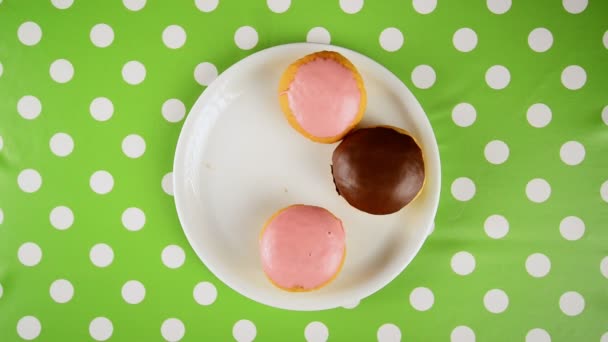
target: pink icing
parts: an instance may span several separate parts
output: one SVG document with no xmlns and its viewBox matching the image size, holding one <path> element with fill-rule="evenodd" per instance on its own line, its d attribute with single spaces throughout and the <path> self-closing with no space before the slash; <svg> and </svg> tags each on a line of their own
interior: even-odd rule
<svg viewBox="0 0 608 342">
<path fill-rule="evenodd" d="M 344 132 L 356 117 L 359 110 L 361 95 L 352 71 L 332 59 L 318 58 L 300 66 L 287 92 L 290 107 L 297 121 L 304 130 L 316 137 L 332 137 Z"/>
<path fill-rule="evenodd" d="M 273 282 L 280 287 L 290 289 L 301 288 L 310 290 L 318 287 L 330 281 L 340 268 L 345 250 L 345 233 L 341 221 L 326 210 L 320 207 L 301 205 L 297 205 L 288 208 L 277 215 L 266 227 L 260 240 L 261 258 L 264 271 Z"/>
</svg>

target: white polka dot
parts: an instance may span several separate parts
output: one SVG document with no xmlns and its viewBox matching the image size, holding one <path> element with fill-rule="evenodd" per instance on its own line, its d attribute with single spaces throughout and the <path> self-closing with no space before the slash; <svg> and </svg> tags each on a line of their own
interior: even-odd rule
<svg viewBox="0 0 608 342">
<path fill-rule="evenodd" d="M 527 114 L 527 120 L 532 127 L 541 128 L 547 126 L 550 122 L 552 118 L 552 113 L 550 108 L 546 105 L 542 103 L 536 103 L 529 107 Z"/>
<path fill-rule="evenodd" d="M 178 268 L 182 266 L 185 260 L 185 255 L 184 250 L 180 247 L 176 245 L 169 245 L 163 249 L 161 256 L 162 261 L 165 266 L 169 268 L 174 269 Z"/>
<path fill-rule="evenodd" d="M 72 78 L 74 74 L 74 69 L 72 65 L 68 60 L 64 59 L 58 59 L 51 64 L 50 69 L 50 75 L 53 80 L 59 83 L 64 83 L 69 82 Z"/>
<path fill-rule="evenodd" d="M 528 36 L 528 43 L 531 49 L 536 52 L 544 52 L 550 49 L 553 43 L 553 38 L 552 34 L 548 29 L 544 28 L 537 28 L 532 30 Z"/>
<path fill-rule="evenodd" d="M 135 280 L 130 280 L 125 283 L 122 287 L 121 292 L 122 297 L 127 303 L 132 304 L 139 304 L 144 300 L 146 292 L 144 285 L 140 282 Z"/>
<path fill-rule="evenodd" d="M 2 224 L 4 220 L 4 213 L 2 209 L 0 207 L 0 224 Z"/>
<path fill-rule="evenodd" d="M 565 314 L 569 316 L 576 316 L 580 314 L 584 309 L 585 305 L 585 301 L 583 297 L 580 293 L 574 291 L 570 291 L 565 293 L 560 297 L 559 304 L 561 311 Z"/>
<path fill-rule="evenodd" d="M 123 0 L 123 3 L 126 8 L 132 11 L 138 11 L 142 9 L 146 4 L 146 0 Z"/>
<path fill-rule="evenodd" d="M 436 7 L 437 3 L 437 0 L 413 0 L 413 6 L 416 12 L 420 13 L 421 14 L 428 14 L 434 11 Z"/>
<path fill-rule="evenodd" d="M 235 43 L 238 47 L 243 50 L 249 50 L 253 48 L 257 45 L 258 41 L 258 33 L 253 27 L 249 26 L 240 27 L 235 33 L 234 38 Z"/>
<path fill-rule="evenodd" d="M 220 0 L 195 0 L 195 4 L 198 9 L 203 12 L 211 12 L 217 8 L 219 1 Z"/>
<path fill-rule="evenodd" d="M 174 173 L 170 172 L 163 176 L 161 184 L 164 192 L 172 197 L 174 193 L 173 186 L 173 174 Z"/>
<path fill-rule="evenodd" d="M 112 116 L 114 111 L 113 103 L 108 98 L 102 97 L 98 97 L 93 100 L 90 105 L 89 109 L 92 116 L 95 120 L 100 121 L 105 121 L 109 120 Z"/>
<path fill-rule="evenodd" d="M 0 284 L 0 298 L 2 298 L 3 294 L 3 288 L 1 282 Z"/>
<path fill-rule="evenodd" d="M 330 44 L 331 40 L 331 36 L 328 30 L 322 27 L 313 27 L 307 34 L 306 41 L 311 43 Z"/>
<path fill-rule="evenodd" d="M 468 201 L 474 197 L 476 189 L 474 182 L 470 179 L 466 177 L 460 177 L 453 181 L 451 188 L 451 192 L 454 198 L 460 201 Z"/>
<path fill-rule="evenodd" d="M 92 174 L 90 178 L 90 182 L 89 182 L 91 189 L 95 192 L 99 194 L 106 194 L 110 192 L 113 188 L 114 184 L 114 180 L 111 174 L 104 170 L 99 170 Z"/>
<path fill-rule="evenodd" d="M 603 36 L 603 43 L 606 49 L 608 49 L 608 31 L 606 31 Z"/>
<path fill-rule="evenodd" d="M 217 291 L 216 287 L 212 284 L 208 282 L 199 282 L 194 288 L 193 292 L 193 296 L 196 302 L 201 305 L 206 305 L 204 306 L 210 305 L 216 301 L 217 295 Z"/>
<path fill-rule="evenodd" d="M 566 11 L 572 14 L 578 14 L 584 11 L 586 8 L 588 4 L 588 0 L 562 0 L 563 6 Z"/>
<path fill-rule="evenodd" d="M 138 61 L 129 61 L 123 66 L 122 71 L 122 76 L 125 82 L 132 85 L 136 85 L 142 83 L 146 76 L 146 70 L 144 65 Z"/>
<path fill-rule="evenodd" d="M 503 238 L 508 233 L 509 229 L 509 224 L 505 217 L 500 215 L 492 215 L 485 220 L 484 225 L 484 229 L 487 235 L 492 238 L 497 239 Z"/>
<path fill-rule="evenodd" d="M 525 266 L 528 273 L 530 275 L 533 277 L 538 278 L 546 276 L 549 272 L 551 267 L 551 263 L 549 259 L 546 255 L 539 253 L 534 253 L 528 257 L 525 263 Z"/>
<path fill-rule="evenodd" d="M 50 213 L 50 222 L 52 226 L 59 230 L 65 230 L 71 227 L 74 221 L 74 217 L 73 213 L 71 209 L 65 206 L 58 206 L 53 209 Z"/>
<path fill-rule="evenodd" d="M 456 125 L 462 127 L 466 127 L 470 126 L 475 122 L 476 118 L 476 110 L 471 104 L 467 103 L 460 103 L 453 108 L 452 113 L 452 119 Z"/>
<path fill-rule="evenodd" d="M 413 308 L 419 311 L 427 311 L 433 306 L 434 302 L 434 297 L 433 293 L 430 289 L 423 287 L 418 287 L 413 290 L 410 294 L 409 299 L 411 304 Z"/>
<path fill-rule="evenodd" d="M 91 248 L 89 255 L 91 261 L 95 266 L 103 268 L 109 266 L 113 261 L 114 257 L 114 253 L 112 249 L 109 245 L 102 243 L 97 244 Z"/>
<path fill-rule="evenodd" d="M 53 6 L 59 9 L 66 9 L 73 5 L 74 0 L 51 0 Z"/>
<path fill-rule="evenodd" d="M 531 330 L 527 333 L 525 342 L 551 342 L 551 338 L 549 334 L 545 330 L 538 328 L 536 328 Z"/>
<path fill-rule="evenodd" d="M 490 88 L 498 90 L 503 89 L 510 83 L 510 74 L 509 70 L 505 67 L 501 65 L 494 65 L 487 70 L 485 77 L 486 82 Z"/>
<path fill-rule="evenodd" d="M 401 342 L 401 333 L 400 329 L 396 325 L 389 323 L 381 325 L 377 332 L 377 338 L 378 342 Z"/>
<path fill-rule="evenodd" d="M 3 72 L 3 66 L 1 62 L 0 64 L 0 78 L 2 76 Z"/>
<path fill-rule="evenodd" d="M 400 49 L 404 42 L 404 37 L 400 30 L 394 27 L 390 27 L 383 30 L 379 36 L 379 40 L 381 47 L 385 50 L 389 52 L 394 52 Z"/>
<path fill-rule="evenodd" d="M 581 67 L 577 65 L 573 65 L 566 67 L 563 71 L 561 75 L 561 81 L 564 86 L 568 89 L 573 90 L 577 90 L 581 88 L 585 85 L 587 77 L 585 70 Z"/>
<path fill-rule="evenodd" d="M 144 212 L 140 208 L 132 207 L 125 210 L 122 215 L 121 220 L 123 225 L 127 230 L 132 231 L 138 231 L 142 229 L 145 223 L 146 219 Z"/>
<path fill-rule="evenodd" d="M 566 239 L 571 241 L 578 240 L 584 235 L 585 229 L 585 225 L 583 221 L 578 217 L 574 216 L 570 216 L 563 219 L 560 223 L 560 227 L 559 227 L 562 237 Z"/>
<path fill-rule="evenodd" d="M 602 185 L 600 189 L 600 194 L 602 198 L 605 202 L 608 202 L 608 181 L 605 181 Z"/>
<path fill-rule="evenodd" d="M 603 108 L 601 116 L 604 123 L 604 124 L 608 125 L 608 105 Z"/>
<path fill-rule="evenodd" d="M 498 140 L 493 140 L 486 145 L 484 151 L 484 155 L 487 161 L 493 164 L 502 164 L 508 159 L 509 155 L 509 148 L 505 142 Z"/>
<path fill-rule="evenodd" d="M 512 2 L 511 0 L 487 0 L 487 6 L 490 11 L 495 14 L 503 14 L 507 12 L 510 9 Z"/>
<path fill-rule="evenodd" d="M 17 109 L 20 115 L 24 118 L 30 120 L 35 119 L 41 113 L 42 107 L 41 103 L 37 97 L 29 95 L 25 95 L 19 100 L 17 104 Z"/>
<path fill-rule="evenodd" d="M 526 194 L 529 199 L 534 202 L 539 203 L 545 202 L 550 196 L 551 192 L 551 188 L 549 184 L 546 180 L 540 178 L 536 178 L 528 182 L 526 188 Z"/>
<path fill-rule="evenodd" d="M 19 186 L 21 190 L 27 193 L 32 193 L 37 191 L 41 188 L 42 180 L 41 176 L 35 169 L 25 169 L 19 173 L 17 181 Z"/>
<path fill-rule="evenodd" d="M 171 342 L 175 342 L 179 341 L 184 337 L 185 333 L 185 326 L 182 321 L 176 318 L 169 318 L 164 321 L 161 326 L 161 334 L 163 338 L 167 341 Z"/>
<path fill-rule="evenodd" d="M 89 333 L 91 337 L 95 340 L 99 341 L 103 341 L 107 340 L 112 336 L 113 332 L 113 324 L 108 318 L 104 317 L 97 317 L 90 322 L 89 327 Z"/>
<path fill-rule="evenodd" d="M 25 22 L 19 26 L 18 31 L 18 37 L 20 42 L 25 45 L 30 46 L 36 45 L 41 39 L 42 35 L 42 31 L 39 25 L 33 22 Z"/>
<path fill-rule="evenodd" d="M 362 8 L 364 4 L 364 0 L 340 0 L 339 3 L 340 7 L 345 13 L 350 14 L 354 14 L 360 11 Z"/>
<path fill-rule="evenodd" d="M 41 261 L 42 255 L 42 251 L 39 246 L 35 243 L 31 242 L 26 242 L 19 247 L 18 252 L 18 258 L 21 263 L 26 266 L 30 267 L 35 266 Z"/>
<path fill-rule="evenodd" d="M 185 44 L 187 36 L 185 30 L 181 26 L 175 25 L 170 25 L 163 31 L 162 35 L 162 39 L 165 45 L 169 48 L 174 49 L 181 48 Z"/>
<path fill-rule="evenodd" d="M 63 279 L 60 279 L 53 282 L 50 287 L 50 295 L 53 300 L 58 303 L 65 303 L 69 302 L 72 298 L 74 293 L 74 288 L 72 284 L 67 280 Z"/>
<path fill-rule="evenodd" d="M 488 291 L 485 295 L 483 300 L 485 308 L 490 312 L 496 314 L 504 312 L 508 308 L 509 301 L 508 297 L 505 292 L 499 289 L 495 289 Z"/>
<path fill-rule="evenodd" d="M 60 157 L 65 157 L 72 153 L 74 147 L 74 143 L 72 137 L 65 133 L 57 133 L 52 136 L 49 143 L 51 151 L 56 155 Z"/>
<path fill-rule="evenodd" d="M 453 255 L 451 262 L 451 267 L 453 271 L 457 274 L 462 275 L 467 275 L 473 272 L 476 266 L 476 262 L 474 256 L 470 253 L 465 251 L 461 251 Z"/>
<path fill-rule="evenodd" d="M 570 141 L 563 144 L 560 149 L 560 157 L 563 162 L 568 165 L 578 165 L 584 160 L 585 156 L 585 149 L 583 145 L 579 142 L 575 141 Z"/>
<path fill-rule="evenodd" d="M 204 62 L 197 65 L 194 72 L 194 77 L 197 82 L 201 85 L 206 86 L 210 85 L 218 76 L 218 71 L 214 64 L 208 62 Z"/>
<path fill-rule="evenodd" d="M 90 32 L 90 39 L 93 44 L 98 47 L 103 48 L 107 47 L 113 43 L 114 37 L 114 33 L 112 28 L 109 25 L 101 23 L 103 24 L 98 24 L 93 27 Z"/>
<path fill-rule="evenodd" d="M 17 324 L 17 332 L 20 337 L 25 340 L 32 340 L 38 337 L 41 331 L 41 324 L 39 320 L 33 316 L 25 316 L 20 319 Z"/>
<path fill-rule="evenodd" d="M 251 321 L 247 320 L 240 320 L 233 325 L 232 333 L 234 338 L 237 342 L 252 342 L 255 338 L 257 334 L 257 330 L 255 325 Z"/>
<path fill-rule="evenodd" d="M 130 158 L 137 158 L 141 157 L 144 153 L 146 148 L 146 144 L 144 139 L 140 136 L 136 134 L 131 134 L 124 138 L 122 142 L 122 150 L 125 155 Z"/>
<path fill-rule="evenodd" d="M 475 31 L 469 28 L 461 28 L 454 33 L 453 38 L 453 44 L 455 48 L 459 51 L 464 52 L 469 52 L 473 50 L 476 46 L 478 42 L 478 38 Z"/>
<path fill-rule="evenodd" d="M 163 103 L 161 111 L 164 118 L 169 122 L 174 123 L 178 122 L 182 120 L 186 114 L 186 108 L 183 102 L 178 99 L 169 99 Z"/>
<path fill-rule="evenodd" d="M 346 309 L 353 309 L 357 307 L 360 303 L 360 300 L 353 300 L 343 305 L 342 307 Z"/>
<path fill-rule="evenodd" d="M 475 342 L 476 340 L 475 334 L 473 330 L 467 326 L 458 326 L 452 330 L 450 337 L 450 341 L 453 342 Z"/>
<path fill-rule="evenodd" d="M 427 89 L 433 86 L 436 80 L 436 74 L 434 70 L 431 66 L 427 65 L 419 65 L 413 70 L 411 75 L 412 81 L 417 88 L 423 89 Z"/>
<path fill-rule="evenodd" d="M 605 278 L 608 278 L 608 256 L 606 257 L 604 257 L 600 263 L 600 271 Z"/>
<path fill-rule="evenodd" d="M 328 328 L 321 322 L 316 321 L 308 324 L 305 328 L 304 334 L 307 342 L 324 342 L 328 340 L 329 334 Z"/>
<path fill-rule="evenodd" d="M 291 0 L 267 0 L 267 5 L 270 10 L 275 13 L 282 13 L 286 12 L 289 8 L 291 4 Z"/>
</svg>

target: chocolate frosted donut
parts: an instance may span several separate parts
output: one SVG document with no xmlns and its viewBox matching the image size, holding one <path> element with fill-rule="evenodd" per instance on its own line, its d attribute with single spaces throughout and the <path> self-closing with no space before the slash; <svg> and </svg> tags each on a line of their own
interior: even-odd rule
<svg viewBox="0 0 608 342">
<path fill-rule="evenodd" d="M 425 171 L 422 150 L 413 137 L 397 127 L 379 126 L 371 128 L 359 129 L 346 136 L 333 152 L 332 163 L 332 173 L 337 191 L 349 204 L 358 209 L 371 214 L 380 215 L 390 214 L 398 211 L 415 199 L 422 189 L 425 179 Z"/>
</svg>

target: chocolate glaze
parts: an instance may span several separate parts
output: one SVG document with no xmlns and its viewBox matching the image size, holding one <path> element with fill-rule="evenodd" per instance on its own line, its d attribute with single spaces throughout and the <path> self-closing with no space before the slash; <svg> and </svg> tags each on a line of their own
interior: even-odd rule
<svg viewBox="0 0 608 342">
<path fill-rule="evenodd" d="M 371 214 L 380 215 L 390 214 L 398 211 L 411 202 L 418 194 L 423 187 L 425 176 L 424 162 L 421 149 L 412 137 L 398 129 L 384 126 L 369 128 L 359 129 L 346 136 L 333 152 L 332 161 L 332 173 L 338 193 L 355 208 Z"/>
</svg>

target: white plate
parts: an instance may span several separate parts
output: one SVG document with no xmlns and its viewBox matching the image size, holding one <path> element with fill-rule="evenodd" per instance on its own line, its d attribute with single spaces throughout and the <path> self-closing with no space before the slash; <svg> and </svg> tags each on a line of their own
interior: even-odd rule
<svg viewBox="0 0 608 342">
<path fill-rule="evenodd" d="M 362 55 L 347 49 L 328 45 L 302 43 L 273 47 L 248 56 L 225 71 L 205 90 L 190 112 L 180 134 L 174 161 L 174 193 L 178 215 L 188 240 L 201 260 L 217 277 L 234 290 L 255 301 L 278 308 L 297 310 L 321 310 L 347 305 L 370 295 L 385 286 L 403 270 L 417 253 L 430 231 L 438 204 L 440 187 L 440 164 L 437 144 L 430 124 L 418 101 L 399 79 L 381 65 Z M 289 64 L 304 55 L 325 49 L 337 51 L 351 60 L 363 76 L 368 96 L 368 108 L 361 126 L 383 124 L 398 126 L 411 132 L 422 145 L 426 165 L 427 181 L 422 193 L 415 201 L 398 213 L 386 216 L 374 216 L 356 210 L 336 193 L 330 170 L 331 156 L 336 144 L 326 145 L 311 142 L 291 128 L 280 110 L 277 92 L 279 78 Z M 263 224 L 277 210 L 295 203 L 318 205 L 326 208 L 342 219 L 346 231 L 347 257 L 342 271 L 332 283 L 317 291 L 305 293 L 289 293 L 275 287 L 265 278 L 259 258 L 258 237 Z"/>
</svg>

